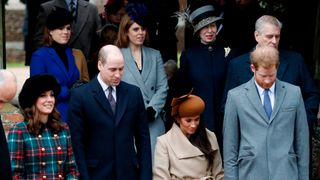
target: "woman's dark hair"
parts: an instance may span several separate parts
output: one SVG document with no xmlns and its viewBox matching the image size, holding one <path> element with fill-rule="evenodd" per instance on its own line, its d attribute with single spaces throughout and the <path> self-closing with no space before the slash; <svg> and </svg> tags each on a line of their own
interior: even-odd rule
<svg viewBox="0 0 320 180">
<path fill-rule="evenodd" d="M 29 108 L 25 108 L 23 111 L 24 116 L 27 121 L 27 128 L 30 133 L 36 136 L 40 134 L 41 134 L 41 130 L 43 126 L 39 119 L 39 114 L 37 110 L 36 109 L 35 105 L 31 105 L 33 106 Z M 52 112 L 52 113 L 49 114 L 48 119 L 47 125 L 50 130 L 55 134 L 57 134 L 60 130 L 64 128 L 64 125 L 60 122 L 61 117 L 60 113 L 56 110 L 56 104 Z"/>
<path fill-rule="evenodd" d="M 200 117 L 200 119 L 198 127 L 195 133 L 190 136 L 189 141 L 201 151 L 205 156 L 208 161 L 208 169 L 209 169 L 213 166 L 214 152 L 212 148 L 211 144 L 209 140 L 207 132 L 203 124 L 202 119 L 203 118 L 201 114 Z"/>
</svg>

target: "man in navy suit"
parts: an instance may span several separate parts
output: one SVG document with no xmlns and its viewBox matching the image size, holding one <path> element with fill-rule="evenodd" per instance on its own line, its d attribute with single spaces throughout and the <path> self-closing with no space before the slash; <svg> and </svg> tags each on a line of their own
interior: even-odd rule
<svg viewBox="0 0 320 180">
<path fill-rule="evenodd" d="M 16 78 L 12 72 L 5 70 L 0 70 L 0 109 L 2 109 L 5 103 L 11 101 L 14 97 L 16 93 L 17 89 L 17 83 Z M 3 127 L 1 119 L 0 121 L 0 172 L 0 179 L 3 180 L 11 180 L 12 178 L 10 161 L 10 157 L 7 143 L 5 133 Z"/>
<path fill-rule="evenodd" d="M 304 62 L 303 58 L 300 54 L 290 51 L 283 50 L 279 49 L 280 57 L 280 64 L 277 73 L 277 77 L 278 79 L 295 85 L 300 87 L 304 101 L 307 114 L 307 118 L 310 128 L 315 121 L 320 100 L 320 95 L 318 90 Z M 280 32 L 282 27 L 282 23 L 279 20 L 272 16 L 266 15 L 262 15 L 256 22 L 254 35 L 257 42 L 257 47 L 270 46 L 278 49 L 280 38 Z M 224 103 L 229 90 L 242 84 L 248 81 L 252 78 L 253 74 L 250 68 L 250 53 L 246 53 L 230 61 L 228 69 L 227 77 L 224 94 Z"/>
<path fill-rule="evenodd" d="M 120 50 L 116 46 L 110 45 L 103 46 L 99 53 L 98 65 L 99 73 L 93 80 L 86 84 L 73 90 L 71 94 L 70 105 L 68 116 L 71 133 L 74 152 L 80 173 L 80 178 L 85 180 L 90 179 L 128 180 L 152 180 L 151 149 L 147 118 L 144 104 L 141 92 L 139 88 L 121 81 L 124 70 L 124 58 Z"/>
</svg>

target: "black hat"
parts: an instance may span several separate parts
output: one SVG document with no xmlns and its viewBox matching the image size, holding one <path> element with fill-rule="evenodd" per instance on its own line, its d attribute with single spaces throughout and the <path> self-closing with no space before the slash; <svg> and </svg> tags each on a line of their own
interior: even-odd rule
<svg viewBox="0 0 320 180">
<path fill-rule="evenodd" d="M 212 2 L 211 4 L 206 0 L 198 0 L 191 4 L 189 8 L 188 8 L 183 12 L 177 12 L 175 13 L 177 18 L 178 18 L 178 25 L 176 26 L 184 26 L 185 22 L 186 21 L 192 25 L 194 34 L 204 27 L 212 23 L 219 21 L 223 19 L 224 18 L 220 17 L 220 13 L 217 7 L 214 6 Z"/>
<path fill-rule="evenodd" d="M 148 10 L 145 4 L 142 2 L 136 1 L 138 2 L 129 2 L 126 6 L 126 11 L 131 20 L 135 22 L 141 26 L 143 27 L 147 27 L 149 21 Z"/>
<path fill-rule="evenodd" d="M 22 88 L 18 97 L 19 103 L 22 110 L 26 109 L 24 108 L 32 107 L 35 103 L 37 99 L 43 92 L 51 90 L 54 92 L 54 96 L 56 97 L 60 92 L 61 88 L 55 77 L 51 75 L 47 74 L 42 74 L 40 75 L 35 75 L 27 79 L 24 84 Z"/>
<path fill-rule="evenodd" d="M 73 21 L 73 17 L 72 15 L 67 9 L 59 7 L 54 7 L 48 16 L 46 22 L 46 26 L 49 30 L 53 30 L 65 26 L 63 25 L 71 24 Z"/>
</svg>

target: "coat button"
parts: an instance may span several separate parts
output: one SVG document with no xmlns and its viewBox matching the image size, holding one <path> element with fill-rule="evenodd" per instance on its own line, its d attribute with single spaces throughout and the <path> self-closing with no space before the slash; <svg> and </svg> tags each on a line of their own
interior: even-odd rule
<svg viewBox="0 0 320 180">
<path fill-rule="evenodd" d="M 60 174 L 59 173 L 58 178 L 62 178 L 62 175 Z"/>
<path fill-rule="evenodd" d="M 42 135 L 38 135 L 38 138 L 42 138 Z"/>
<path fill-rule="evenodd" d="M 44 152 L 45 150 L 45 148 L 41 148 L 41 151 Z"/>
<path fill-rule="evenodd" d="M 58 145 L 57 150 L 61 150 L 61 147 L 59 146 Z"/>
<path fill-rule="evenodd" d="M 149 104 L 150 101 L 148 100 L 147 99 L 146 104 Z"/>
<path fill-rule="evenodd" d="M 63 161 L 58 161 L 58 164 L 61 165 Z"/>
<path fill-rule="evenodd" d="M 48 178 L 44 175 L 44 176 L 41 177 L 44 179 Z"/>
<path fill-rule="evenodd" d="M 152 85 L 151 90 L 154 90 L 154 87 Z"/>
<path fill-rule="evenodd" d="M 46 162 L 41 162 L 41 165 L 44 166 L 46 165 Z"/>
</svg>

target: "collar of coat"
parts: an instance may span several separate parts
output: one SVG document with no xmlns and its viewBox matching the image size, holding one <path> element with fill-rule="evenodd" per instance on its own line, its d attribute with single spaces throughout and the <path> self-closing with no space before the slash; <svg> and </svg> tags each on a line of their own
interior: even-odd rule
<svg viewBox="0 0 320 180">
<path fill-rule="evenodd" d="M 190 141 L 188 139 L 182 132 L 180 128 L 179 128 L 174 122 L 172 127 L 168 133 L 166 134 L 169 146 L 171 147 L 173 151 L 179 159 L 180 159 L 188 158 L 205 155 L 196 146 L 192 145 Z M 207 129 L 207 134 L 213 150 L 216 151 L 218 148 L 217 142 L 213 142 L 216 141 L 216 139 L 211 131 L 210 133 Z"/>
</svg>

